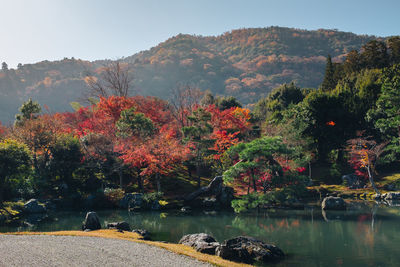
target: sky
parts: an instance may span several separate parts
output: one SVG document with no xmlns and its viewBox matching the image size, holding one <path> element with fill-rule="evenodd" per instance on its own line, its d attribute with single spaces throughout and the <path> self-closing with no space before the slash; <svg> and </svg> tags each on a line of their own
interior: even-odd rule
<svg viewBox="0 0 400 267">
<path fill-rule="evenodd" d="M 2 23 L 0 30 L 0 62 L 5 62 L 13 69 L 19 64 L 33 63 L 45 60 L 57 60 L 74 57 L 87 60 L 106 59 L 116 59 L 148 49 L 180 33 L 202 35 L 219 35 L 232 29 L 277 26 L 290 27 L 313 30 L 323 28 L 379 36 L 400 35 L 400 21 L 398 14 L 400 7 L 400 0 L 232 0 L 74 0 L 0 0 L 0 16 Z"/>
</svg>

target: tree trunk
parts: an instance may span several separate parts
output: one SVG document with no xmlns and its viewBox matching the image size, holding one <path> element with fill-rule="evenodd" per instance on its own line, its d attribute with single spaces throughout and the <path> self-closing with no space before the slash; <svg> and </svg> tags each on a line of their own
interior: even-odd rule
<svg viewBox="0 0 400 267">
<path fill-rule="evenodd" d="M 374 182 L 374 181 L 370 168 L 369 164 L 367 168 L 369 179 L 369 180 L 373 188 L 377 195 L 380 195 L 380 191 L 377 188 Z"/>
<path fill-rule="evenodd" d="M 160 192 L 161 192 L 161 190 L 160 177 L 158 173 L 157 172 L 156 177 L 157 191 Z"/>
<path fill-rule="evenodd" d="M 142 192 L 143 190 L 143 184 L 142 179 L 140 175 L 138 175 L 137 178 L 137 183 L 139 191 Z"/>
<path fill-rule="evenodd" d="M 192 167 L 191 169 L 190 165 L 187 166 L 188 175 L 190 180 L 192 179 Z"/>
<path fill-rule="evenodd" d="M 200 170 L 200 166 L 199 162 L 196 163 L 196 167 L 197 183 L 197 187 L 200 188 L 201 186 Z"/>
<path fill-rule="evenodd" d="M 309 170 L 309 175 L 310 181 L 312 179 L 312 175 L 311 162 L 308 162 Z"/>
<path fill-rule="evenodd" d="M 250 193 L 251 181 L 249 177 L 248 182 L 247 195 L 251 194 Z"/>
<path fill-rule="evenodd" d="M 122 168 L 119 168 L 118 172 L 119 176 L 120 187 L 122 190 L 123 186 L 123 175 Z"/>
<path fill-rule="evenodd" d="M 252 169 L 251 174 L 253 184 L 253 188 L 254 192 L 257 192 L 256 180 L 255 179 L 254 172 Z"/>
<path fill-rule="evenodd" d="M 3 192 L 5 183 L 5 179 L 0 179 L 0 207 L 4 206 L 3 205 Z"/>
</svg>

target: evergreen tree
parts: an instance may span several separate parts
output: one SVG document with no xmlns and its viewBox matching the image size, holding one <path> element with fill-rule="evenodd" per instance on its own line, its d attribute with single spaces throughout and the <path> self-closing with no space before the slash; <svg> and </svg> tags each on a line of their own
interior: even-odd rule
<svg viewBox="0 0 400 267">
<path fill-rule="evenodd" d="M 2 69 L 3 71 L 7 71 L 8 70 L 8 66 L 6 62 L 2 62 Z"/>
<path fill-rule="evenodd" d="M 328 55 L 326 62 L 325 75 L 323 81 L 321 85 L 321 89 L 324 91 L 328 91 L 332 90 L 336 87 L 336 83 L 334 75 L 335 75 L 335 71 L 333 63 L 330 55 Z"/>
<path fill-rule="evenodd" d="M 15 115 L 16 119 L 15 123 L 18 124 L 20 124 L 27 120 L 36 118 L 39 113 L 41 112 L 41 108 L 37 101 L 33 102 L 31 98 L 29 100 L 23 103 L 19 110 L 22 113 Z"/>
</svg>

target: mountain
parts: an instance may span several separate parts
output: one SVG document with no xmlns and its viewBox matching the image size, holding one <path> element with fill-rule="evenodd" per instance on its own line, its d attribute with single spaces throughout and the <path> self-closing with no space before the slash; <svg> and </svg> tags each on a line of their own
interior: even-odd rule
<svg viewBox="0 0 400 267">
<path fill-rule="evenodd" d="M 293 81 L 301 87 L 317 87 L 323 79 L 326 55 L 331 55 L 335 61 L 341 61 L 347 53 L 354 49 L 359 49 L 364 44 L 377 37 L 323 29 L 312 31 L 279 27 L 240 29 L 225 33 L 219 36 L 208 37 L 180 34 L 150 49 L 122 59 L 124 63 L 129 63 L 134 73 L 134 87 L 139 94 L 168 98 L 172 89 L 179 85 L 188 85 L 212 92 L 219 95 L 233 95 L 245 104 L 253 103 L 281 84 Z M 106 60 L 92 62 L 66 58 L 60 61 L 45 61 L 34 64 L 26 64 L 14 69 L 0 71 L 0 121 L 7 122 L 12 121 L 21 103 L 31 97 L 42 105 L 46 104 L 51 111 L 62 111 L 71 110 L 70 102 L 78 100 L 86 89 L 85 80 L 87 76 L 98 75 L 102 67 L 110 62 Z"/>
</svg>

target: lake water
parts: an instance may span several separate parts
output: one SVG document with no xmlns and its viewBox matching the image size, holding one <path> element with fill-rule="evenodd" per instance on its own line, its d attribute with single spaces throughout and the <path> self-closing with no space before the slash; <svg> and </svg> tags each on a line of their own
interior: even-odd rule
<svg viewBox="0 0 400 267">
<path fill-rule="evenodd" d="M 381 205 L 367 205 L 363 203 L 355 203 L 346 211 L 329 212 L 324 215 L 319 207 L 310 207 L 303 210 L 270 210 L 264 212 L 241 215 L 225 212 L 197 212 L 187 215 L 182 214 L 178 211 L 130 213 L 126 211 L 116 210 L 99 211 L 98 215 L 103 222 L 126 221 L 134 228 L 142 228 L 150 231 L 154 240 L 177 242 L 184 234 L 204 232 L 213 236 L 219 241 L 241 235 L 248 235 L 275 244 L 283 250 L 287 255 L 286 259 L 273 266 L 400 266 L 400 207 L 389 207 Z M 42 222 L 35 226 L 26 228 L 6 227 L 0 227 L 0 232 L 17 231 L 40 231 L 79 230 L 86 212 L 57 212 L 49 220 Z"/>
</svg>

